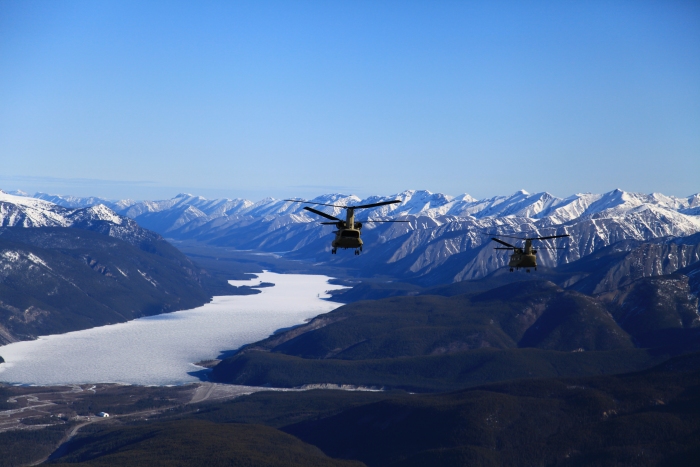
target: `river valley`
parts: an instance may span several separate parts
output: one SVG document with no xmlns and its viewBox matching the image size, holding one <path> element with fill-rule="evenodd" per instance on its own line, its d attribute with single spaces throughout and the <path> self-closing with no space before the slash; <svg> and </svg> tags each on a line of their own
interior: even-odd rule
<svg viewBox="0 0 700 467">
<path fill-rule="evenodd" d="M 337 308 L 340 304 L 324 300 L 327 296 L 326 292 L 343 286 L 328 284 L 329 277 L 320 275 L 280 274 L 265 271 L 252 280 L 230 281 L 235 286 L 255 286 L 262 282 L 276 284 L 272 287 L 262 287 L 259 295 L 218 296 L 202 307 L 144 318 L 127 322 L 57 335 L 43 336 L 36 340 L 19 342 L 0 347 L 0 352 L 6 363 L 0 365 L 0 382 L 27 385 L 60 385 L 102 383 L 114 383 L 157 386 L 185 384 L 201 380 L 197 375 L 204 369 L 194 363 L 215 358 L 223 351 L 230 350 L 261 339 L 280 329 L 300 324 L 309 319 Z"/>
</svg>

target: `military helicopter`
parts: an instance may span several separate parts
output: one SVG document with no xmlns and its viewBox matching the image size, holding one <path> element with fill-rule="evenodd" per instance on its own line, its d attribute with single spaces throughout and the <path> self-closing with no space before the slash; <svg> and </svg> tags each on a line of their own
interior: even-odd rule
<svg viewBox="0 0 700 467">
<path fill-rule="evenodd" d="M 529 273 L 531 268 L 537 269 L 536 255 L 537 250 L 532 248 L 532 242 L 536 240 L 543 240 L 557 238 L 568 237 L 571 235 L 565 234 L 563 235 L 558 235 L 539 237 L 526 238 L 503 235 L 499 235 L 502 237 L 513 238 L 526 241 L 525 242 L 524 248 L 517 247 L 496 238 L 492 238 L 492 240 L 506 247 L 497 247 L 494 249 L 513 250 L 513 254 L 511 254 L 509 263 L 510 271 L 511 273 L 514 269 L 526 268 L 526 272 Z M 546 249 L 564 249 L 560 248 L 542 247 Z"/>
<path fill-rule="evenodd" d="M 338 230 L 335 231 L 335 238 L 332 242 L 332 248 L 331 253 L 336 254 L 338 248 L 349 249 L 355 249 L 355 255 L 359 255 L 362 250 L 363 242 L 360 237 L 363 223 L 355 220 L 354 213 L 356 209 L 360 209 L 369 208 L 392 204 L 400 203 L 400 200 L 385 201 L 371 204 L 352 206 L 345 206 L 313 202 L 304 200 L 294 200 L 288 199 L 287 201 L 327 206 L 336 207 L 346 209 L 346 219 L 343 220 L 307 206 L 304 209 L 322 217 L 329 219 L 334 222 L 321 222 L 321 224 L 328 225 L 335 225 Z M 364 223 L 370 222 L 372 223 L 387 222 L 408 222 L 410 221 L 392 220 L 368 220 Z"/>
</svg>

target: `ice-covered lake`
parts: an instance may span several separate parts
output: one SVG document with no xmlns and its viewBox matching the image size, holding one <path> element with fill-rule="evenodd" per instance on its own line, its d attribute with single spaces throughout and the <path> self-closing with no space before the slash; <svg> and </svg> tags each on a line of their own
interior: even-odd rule
<svg viewBox="0 0 700 467">
<path fill-rule="evenodd" d="M 266 337 L 278 329 L 300 324 L 311 317 L 334 310 L 339 304 L 323 300 L 327 291 L 342 287 L 328 283 L 329 277 L 317 275 L 279 274 L 265 271 L 252 281 L 229 281 L 234 285 L 256 285 L 262 282 L 275 283 L 274 287 L 261 288 L 262 294 L 239 296 L 217 296 L 209 303 L 199 308 L 139 319 L 133 321 L 63 334 L 43 336 L 36 340 L 19 342 L 0 347 L 0 354 L 7 362 L 0 365 L 0 381 L 13 384 L 58 385 L 77 383 L 120 383 L 144 385 L 174 385 L 197 381 L 190 373 L 202 370 L 195 362 L 216 358 L 221 351 L 230 350 Z"/>
</svg>

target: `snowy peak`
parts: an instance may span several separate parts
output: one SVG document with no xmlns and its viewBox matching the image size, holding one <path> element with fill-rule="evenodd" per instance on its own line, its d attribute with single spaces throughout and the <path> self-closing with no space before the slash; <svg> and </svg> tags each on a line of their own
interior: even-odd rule
<svg viewBox="0 0 700 467">
<path fill-rule="evenodd" d="M 443 207 L 449 204 L 453 198 L 451 196 L 438 193 L 432 193 L 426 190 L 409 190 L 396 195 L 395 199 L 400 199 L 403 203 L 394 206 L 393 211 L 398 214 L 403 215 L 414 215 Z"/>
<path fill-rule="evenodd" d="M 5 227 L 39 228 L 44 227 L 71 227 L 95 231 L 136 244 L 147 238 L 155 238 L 160 236 L 140 227 L 135 221 L 119 215 L 103 204 L 99 204 L 83 208 L 70 209 L 41 199 L 22 197 L 0 192 L 0 226 Z"/>
<path fill-rule="evenodd" d="M 679 198 L 665 195 L 658 193 L 646 194 L 626 192 L 619 189 L 600 195 L 584 195 L 592 201 L 581 216 L 588 217 L 609 217 L 623 215 L 641 208 L 652 207 L 673 212 L 680 212 L 688 207 L 696 195 L 686 198 Z"/>
<path fill-rule="evenodd" d="M 239 199 L 218 199 L 210 200 L 200 196 L 195 196 L 186 193 L 182 193 L 169 200 L 149 201 L 144 201 L 133 204 L 118 212 L 131 218 L 137 218 L 142 215 L 149 213 L 154 213 L 176 209 L 185 209 L 189 207 L 195 208 L 206 216 L 222 216 L 233 215 L 242 209 L 249 207 L 254 203 L 247 200 Z"/>
<path fill-rule="evenodd" d="M 66 216 L 74 222 L 97 221 L 105 221 L 117 225 L 121 225 L 126 222 L 126 219 L 120 216 L 103 204 L 99 204 L 97 205 L 75 210 Z"/>
<path fill-rule="evenodd" d="M 44 227 L 62 227 L 67 226 L 70 222 L 64 217 L 68 211 L 62 207 L 40 199 L 11 195 L 4 192 L 0 192 L 0 226 Z"/>
<path fill-rule="evenodd" d="M 118 200 L 110 200 L 103 198 L 91 196 L 89 197 L 82 197 L 63 195 L 50 194 L 38 192 L 34 194 L 33 198 L 41 199 L 69 209 L 84 208 L 101 204 L 116 212 L 120 213 L 136 203 L 136 201 L 130 199 Z"/>
<path fill-rule="evenodd" d="M 537 218 L 541 213 L 561 201 L 548 193 L 542 193 L 531 195 L 524 190 L 520 190 L 509 196 L 499 196 L 482 200 L 476 200 L 470 197 L 458 202 L 447 211 L 446 214 L 462 217 L 470 216 L 478 218 L 512 216 Z"/>
<path fill-rule="evenodd" d="M 4 193 L 6 193 L 12 195 L 26 197 L 27 197 L 31 196 L 27 193 L 21 190 L 11 190 Z M 1 190 L 0 190 L 1 193 L 3 191 Z"/>
<path fill-rule="evenodd" d="M 23 206 L 30 207 L 38 209 L 51 209 L 54 205 L 54 203 L 46 201 L 32 197 L 21 196 L 10 194 L 0 190 L 0 202 L 5 202 Z"/>
<path fill-rule="evenodd" d="M 645 207 L 654 207 L 678 214 L 696 216 L 700 213 L 700 193 L 683 199 L 658 193 L 646 194 L 626 192 L 620 189 L 601 194 L 580 193 L 564 198 L 558 198 L 546 192 L 531 194 L 524 189 L 507 196 L 499 196 L 478 200 L 466 194 L 455 197 L 426 190 L 408 190 L 389 196 L 371 196 L 362 200 L 357 196 L 338 193 L 321 195 L 308 201 L 339 206 L 370 204 L 395 199 L 402 200 L 401 204 L 389 205 L 358 211 L 359 218 L 374 218 L 406 216 L 424 216 L 435 218 L 446 216 L 471 217 L 478 219 L 512 217 L 535 219 L 546 219 L 549 225 L 566 223 L 582 218 L 605 218 L 622 216 Z M 300 214 L 304 220 L 313 218 L 303 210 L 304 204 L 269 198 L 254 202 L 243 199 L 209 199 L 188 193 L 181 193 L 167 200 L 134 202 L 130 200 L 112 201 L 94 197 L 85 198 L 37 193 L 34 198 L 22 197 L 12 198 L 15 204 L 31 204 L 33 199 L 42 199 L 68 208 L 85 207 L 101 204 L 107 206 L 117 213 L 136 220 L 147 214 L 166 213 L 176 227 L 195 219 L 211 220 L 223 217 L 240 218 L 259 218 L 292 214 Z M 343 217 L 344 210 L 340 207 L 318 206 L 321 210 L 337 217 Z M 175 221 L 177 211 L 183 216 Z"/>
</svg>

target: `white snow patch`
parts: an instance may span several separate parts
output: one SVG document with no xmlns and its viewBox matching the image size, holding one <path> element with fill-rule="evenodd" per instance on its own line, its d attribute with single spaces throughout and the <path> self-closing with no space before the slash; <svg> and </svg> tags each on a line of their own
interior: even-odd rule
<svg viewBox="0 0 700 467">
<path fill-rule="evenodd" d="M 49 271 L 53 269 L 45 263 L 42 259 L 35 255 L 31 253 L 28 253 L 28 259 L 37 264 L 39 264 L 49 269 Z"/>
<path fill-rule="evenodd" d="M 157 287 L 157 283 L 150 277 L 145 273 L 137 269 L 137 271 L 141 274 L 143 278 L 149 282 L 155 287 Z"/>
<path fill-rule="evenodd" d="M 114 224 L 121 225 L 123 219 L 106 206 L 102 204 L 101 204 L 86 208 L 95 214 L 97 218 L 114 223 Z"/>
<path fill-rule="evenodd" d="M 20 256 L 19 252 L 8 250 L 2 252 L 2 256 L 6 261 L 13 262 L 18 262 L 20 258 Z"/>
<path fill-rule="evenodd" d="M 221 351 L 238 348 L 243 345 L 265 338 L 276 330 L 304 323 L 309 319 L 337 308 L 341 304 L 324 300 L 327 291 L 342 288 L 328 283 L 329 277 L 316 275 L 280 274 L 265 272 L 252 281 L 229 281 L 234 285 L 252 285 L 260 281 L 275 283 L 273 287 L 262 288 L 260 294 L 240 296 L 220 296 L 199 308 L 154 316 L 123 323 L 57 335 L 43 336 L 36 340 L 19 342 L 0 347 L 0 353 L 7 363 L 0 366 L 0 381 L 15 384 L 55 385 L 103 383 L 107 382 L 144 385 L 164 385 L 183 384 L 199 381 L 190 373 L 203 370 L 192 363 L 215 358 Z"/>
</svg>

